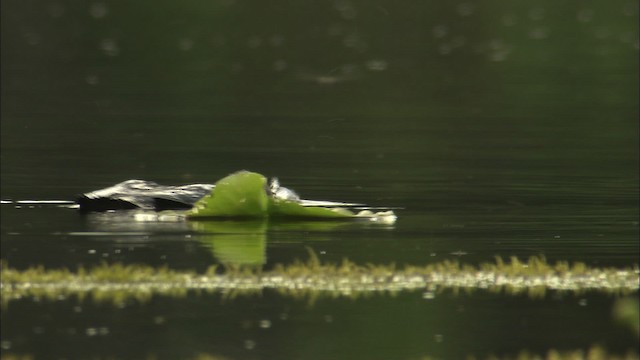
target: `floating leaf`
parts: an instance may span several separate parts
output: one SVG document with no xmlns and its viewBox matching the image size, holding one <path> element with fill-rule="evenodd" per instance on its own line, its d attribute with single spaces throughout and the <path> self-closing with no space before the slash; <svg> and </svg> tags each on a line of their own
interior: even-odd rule
<svg viewBox="0 0 640 360">
<path fill-rule="evenodd" d="M 187 214 L 188 218 L 194 220 L 205 218 L 264 218 L 268 217 L 283 219 L 323 219 L 328 220 L 351 219 L 355 218 L 368 220 L 384 224 L 393 224 L 397 218 L 392 211 L 380 212 L 375 213 L 369 210 L 364 210 L 356 213 L 342 206 L 349 206 L 353 204 L 280 198 L 268 192 L 266 187 L 267 179 L 261 174 L 245 171 L 241 171 L 230 175 L 218 181 L 210 194 L 199 200 Z M 320 206 L 314 206 L 309 204 L 324 204 Z"/>
<path fill-rule="evenodd" d="M 269 199 L 266 193 L 265 189 L 267 181 L 265 177 L 260 174 L 246 171 L 241 171 L 230 175 L 218 181 L 210 194 L 198 201 L 188 213 L 187 216 L 191 218 L 206 217 L 247 217 L 254 218 L 267 216 Z"/>
</svg>

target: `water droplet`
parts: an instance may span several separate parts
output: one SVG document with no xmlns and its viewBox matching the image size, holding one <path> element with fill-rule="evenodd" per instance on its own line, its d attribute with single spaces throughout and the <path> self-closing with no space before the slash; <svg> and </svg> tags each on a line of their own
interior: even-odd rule
<svg viewBox="0 0 640 360">
<path fill-rule="evenodd" d="M 263 319 L 265 320 L 261 320 L 259 324 L 260 328 L 267 329 L 271 327 L 271 321 L 267 319 Z"/>
<path fill-rule="evenodd" d="M 378 59 L 373 59 L 368 61 L 367 61 L 365 65 L 369 70 L 374 71 L 385 71 L 388 65 L 386 61 Z"/>
<path fill-rule="evenodd" d="M 256 342 L 252 340 L 249 339 L 244 341 L 244 345 L 245 349 L 250 350 L 254 349 L 256 345 Z"/>
<path fill-rule="evenodd" d="M 116 40 L 114 39 L 108 38 L 102 40 L 99 46 L 105 55 L 110 56 L 116 56 L 118 55 L 120 50 Z"/>
</svg>

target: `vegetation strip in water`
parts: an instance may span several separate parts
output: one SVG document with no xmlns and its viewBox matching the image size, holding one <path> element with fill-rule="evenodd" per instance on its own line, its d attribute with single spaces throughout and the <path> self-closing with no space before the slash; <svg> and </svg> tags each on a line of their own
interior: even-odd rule
<svg viewBox="0 0 640 360">
<path fill-rule="evenodd" d="M 204 273 L 157 268 L 141 265 L 104 264 L 88 270 L 81 268 L 76 273 L 66 269 L 50 270 L 39 267 L 22 270 L 15 270 L 2 263 L 0 287 L 3 303 L 26 296 L 56 298 L 74 294 L 81 296 L 91 293 L 95 299 L 115 299 L 124 297 L 145 298 L 155 294 L 184 295 L 190 290 L 215 291 L 238 294 L 256 293 L 266 289 L 273 289 L 289 296 L 310 296 L 327 295 L 336 297 L 424 290 L 425 299 L 433 296 L 436 291 L 451 289 L 503 291 L 509 294 L 527 293 L 533 297 L 542 297 L 548 289 L 573 292 L 596 291 L 627 295 L 638 290 L 640 283 L 638 266 L 626 268 L 594 268 L 581 263 L 570 264 L 562 261 L 550 265 L 543 257 L 533 257 L 524 263 L 513 256 L 507 263 L 499 257 L 493 262 L 477 266 L 463 265 L 456 261 L 448 261 L 422 266 L 406 266 L 400 269 L 393 265 L 358 265 L 346 259 L 340 264 L 322 264 L 311 251 L 308 262 L 297 261 L 289 265 L 276 265 L 273 270 L 263 271 L 255 267 L 227 268 L 221 274 L 214 265 Z"/>
<path fill-rule="evenodd" d="M 592 360 L 636 360 L 640 359 L 637 353 L 630 351 L 623 355 L 612 354 L 603 347 L 598 345 L 592 345 L 589 349 L 563 350 L 549 349 L 545 355 L 538 354 L 525 350 L 520 351 L 516 356 L 511 356 L 507 355 L 503 356 L 490 355 L 485 357 L 467 356 L 466 359 L 471 360 L 479 359 L 492 360 L 507 360 L 511 359 L 524 360 L 581 360 L 585 359 Z M 230 358 L 220 355 L 208 353 L 199 353 L 185 357 L 185 359 L 196 360 L 229 360 Z M 3 359 L 8 360 L 30 360 L 35 359 L 35 356 L 28 354 L 9 354 L 3 354 Z M 148 354 L 146 359 L 152 360 L 160 358 L 155 354 Z M 425 356 L 420 360 L 435 360 L 440 358 Z M 117 357 L 109 357 L 109 359 L 117 359 Z"/>
</svg>

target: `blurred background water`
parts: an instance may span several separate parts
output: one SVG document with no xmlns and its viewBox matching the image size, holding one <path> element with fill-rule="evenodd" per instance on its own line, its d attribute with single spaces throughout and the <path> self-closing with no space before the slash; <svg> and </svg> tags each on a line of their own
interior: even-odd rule
<svg viewBox="0 0 640 360">
<path fill-rule="evenodd" d="M 1 196 L 3 200 L 71 200 L 77 195 L 135 177 L 168 184 L 211 183 L 241 168 L 273 176 L 306 198 L 367 203 L 373 206 L 401 207 L 394 227 L 337 226 L 329 227 L 270 225 L 256 238 L 210 236 L 187 224 L 139 224 L 126 214 L 79 215 L 72 209 L 50 205 L 2 204 L 2 260 L 19 269 L 40 264 L 50 268 L 88 266 L 107 261 L 202 270 L 214 263 L 238 260 L 238 254 L 254 254 L 243 260 L 269 267 L 306 257 L 308 245 L 325 261 L 338 261 L 346 257 L 358 263 L 424 264 L 452 258 L 472 265 L 499 257 L 543 255 L 550 260 L 583 261 L 592 266 L 630 266 L 638 263 L 638 97 L 638 2 L 623 0 L 603 2 L 505 1 L 241 1 L 3 1 L 1 5 Z M 439 297 L 427 303 L 419 294 L 352 300 L 325 299 L 310 307 L 304 302 L 267 293 L 260 297 L 223 300 L 221 296 L 194 294 L 182 299 L 162 298 L 121 308 L 91 302 L 19 300 L 2 311 L 2 353 L 34 353 L 42 358 L 139 357 L 164 353 L 160 358 L 188 358 L 204 353 L 233 358 L 418 358 L 425 355 L 457 359 L 469 354 L 504 354 L 522 349 L 577 348 L 600 342 L 615 350 L 638 349 L 635 339 L 611 322 L 611 296 L 576 297 L 559 295 L 540 300 L 491 294 Z"/>
</svg>

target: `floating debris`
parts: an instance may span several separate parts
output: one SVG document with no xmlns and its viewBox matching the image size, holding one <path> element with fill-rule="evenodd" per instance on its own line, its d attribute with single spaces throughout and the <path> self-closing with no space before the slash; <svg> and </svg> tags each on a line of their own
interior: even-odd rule
<svg viewBox="0 0 640 360">
<path fill-rule="evenodd" d="M 147 299 L 154 295 L 184 296 L 190 291 L 221 292 L 227 294 L 242 295 L 256 293 L 269 289 L 277 291 L 287 296 L 315 298 L 319 296 L 342 297 L 352 297 L 375 294 L 392 294 L 404 291 L 414 291 L 434 293 L 445 290 L 461 291 L 483 290 L 513 294 L 527 293 L 530 297 L 543 297 L 548 290 L 564 291 L 578 293 L 593 291 L 621 294 L 636 292 L 640 286 L 640 271 L 637 265 L 632 268 L 593 268 L 581 263 L 558 262 L 550 265 L 543 257 L 532 257 L 525 263 L 513 257 L 507 262 L 498 257 L 494 263 L 485 263 L 478 266 L 463 265 L 456 261 L 448 261 L 422 266 L 407 266 L 399 270 L 393 265 L 358 265 L 346 259 L 340 264 L 322 264 L 314 253 L 310 251 L 310 259 L 306 262 L 297 261 L 289 265 L 276 265 L 273 270 L 263 271 L 254 267 L 229 267 L 221 274 L 214 265 L 204 273 L 182 271 L 138 265 L 104 264 L 89 270 L 81 268 L 76 273 L 66 269 L 50 270 L 38 267 L 18 271 L 2 264 L 0 288 L 4 305 L 12 300 L 28 297 L 55 299 L 77 294 L 80 298 L 90 293 L 94 300 L 121 300 L 126 298 Z"/>
</svg>

